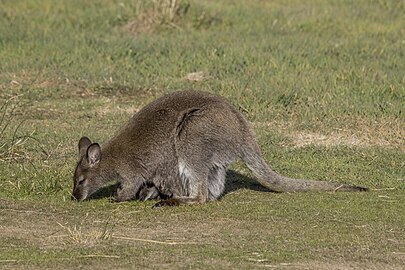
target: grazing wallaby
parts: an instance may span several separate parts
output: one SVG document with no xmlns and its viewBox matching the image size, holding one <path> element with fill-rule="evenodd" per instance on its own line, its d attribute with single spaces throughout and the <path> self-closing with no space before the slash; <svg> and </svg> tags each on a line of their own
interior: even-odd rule
<svg viewBox="0 0 405 270">
<path fill-rule="evenodd" d="M 367 188 L 331 182 L 289 178 L 278 174 L 271 170 L 262 157 L 261 151 L 247 122 L 239 111 L 223 99 L 210 93 L 195 91 L 180 91 L 161 97 L 146 106 L 133 116 L 127 124 L 101 149 L 98 143 L 92 143 L 86 136 L 79 140 L 79 158 L 74 175 L 73 199 L 84 200 L 112 180 L 118 180 L 117 201 L 124 201 L 136 198 L 143 199 L 167 198 L 158 203 L 157 206 L 202 203 L 219 198 L 224 191 L 226 170 L 228 166 L 239 158 L 243 160 L 261 184 L 270 190 L 277 192 L 318 191 L 366 191 Z"/>
</svg>

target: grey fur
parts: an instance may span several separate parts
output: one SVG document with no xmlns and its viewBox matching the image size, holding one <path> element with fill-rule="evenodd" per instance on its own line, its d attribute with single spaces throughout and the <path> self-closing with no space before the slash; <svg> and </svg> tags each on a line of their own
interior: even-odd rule
<svg viewBox="0 0 405 270">
<path fill-rule="evenodd" d="M 136 198 L 141 199 L 169 198 L 158 203 L 157 206 L 166 205 L 176 205 L 186 203 L 201 203 L 217 199 L 224 192 L 226 167 L 238 159 L 242 159 L 262 185 L 275 192 L 318 191 L 366 191 L 367 188 L 331 182 L 289 178 L 280 175 L 271 170 L 265 162 L 250 126 L 240 112 L 223 99 L 210 93 L 195 91 L 180 91 L 162 97 L 149 104 L 133 116 L 125 126 L 101 149 L 99 145 L 92 143 L 86 136 L 79 140 L 79 159 L 74 176 L 73 199 L 84 200 L 111 180 L 118 180 L 117 201 L 124 201 Z"/>
</svg>

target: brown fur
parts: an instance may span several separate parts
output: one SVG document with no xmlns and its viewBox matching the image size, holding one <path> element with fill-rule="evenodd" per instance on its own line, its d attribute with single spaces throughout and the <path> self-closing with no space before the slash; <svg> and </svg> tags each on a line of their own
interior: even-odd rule
<svg viewBox="0 0 405 270">
<path fill-rule="evenodd" d="M 225 175 L 227 167 L 238 159 L 242 159 L 257 178 L 262 185 L 273 191 L 280 192 L 289 192 L 314 190 L 335 191 L 366 191 L 366 188 L 331 182 L 289 178 L 279 175 L 270 169 L 262 157 L 261 151 L 247 122 L 240 112 L 223 99 L 210 93 L 195 91 L 180 91 L 162 97 L 149 104 L 132 117 L 126 125 L 101 149 L 97 143 L 92 143 L 86 136 L 79 140 L 79 159 L 74 176 L 73 199 L 84 200 L 111 180 L 118 180 L 117 201 L 126 201 L 134 198 L 145 199 L 168 197 L 157 205 L 176 205 L 186 203 L 201 203 L 217 199 L 223 192 L 225 185 Z"/>
</svg>

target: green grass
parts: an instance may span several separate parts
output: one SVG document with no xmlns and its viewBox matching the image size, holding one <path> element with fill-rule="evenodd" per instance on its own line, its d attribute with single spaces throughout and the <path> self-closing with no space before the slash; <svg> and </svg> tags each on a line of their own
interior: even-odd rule
<svg viewBox="0 0 405 270">
<path fill-rule="evenodd" d="M 173 19 L 149 1 L 121 1 L 107 0 L 85 1 L 27 0 L 28 1 L 0 1 L 0 268 L 146 268 L 245 269 L 271 267 L 295 269 L 372 268 L 384 269 L 401 268 L 405 261 L 404 237 L 405 143 L 405 75 L 404 3 L 400 1 L 215 1 L 179 1 Z M 203 205 L 152 210 L 153 202 L 112 203 L 106 198 L 77 203 L 71 202 L 72 175 L 76 160 L 76 143 L 83 134 L 103 144 L 139 108 L 163 94 L 185 88 L 204 90 L 221 95 L 238 107 L 252 124 L 266 159 L 274 170 L 288 176 L 341 181 L 370 187 L 372 192 L 359 194 L 327 193 L 275 194 L 266 192 L 250 178 L 248 170 L 241 164 L 233 165 L 227 192 L 221 200 Z M 186 80 L 187 74 L 201 71 L 206 75 L 202 81 Z"/>
</svg>

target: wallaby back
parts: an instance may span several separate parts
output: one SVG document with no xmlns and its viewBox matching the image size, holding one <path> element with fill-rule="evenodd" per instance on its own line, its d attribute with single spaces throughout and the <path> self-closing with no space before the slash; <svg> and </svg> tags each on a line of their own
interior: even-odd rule
<svg viewBox="0 0 405 270">
<path fill-rule="evenodd" d="M 220 97 L 205 92 L 193 91 L 181 91 L 167 95 L 152 102 L 136 113 L 124 127 L 110 140 L 104 145 L 102 152 L 99 145 L 84 137 L 79 142 L 79 160 L 75 171 L 73 197 L 79 200 L 83 200 L 99 189 L 107 182 L 114 180 L 118 181 L 117 200 L 121 201 L 137 198 L 141 199 L 170 198 L 159 203 L 159 205 L 175 205 L 183 203 L 200 203 L 216 199 L 223 193 L 225 184 L 225 173 L 228 166 L 240 157 L 252 171 L 262 185 L 276 192 L 290 192 L 315 190 L 338 191 L 363 191 L 367 188 L 329 182 L 289 178 L 280 175 L 271 170 L 262 157 L 261 151 L 247 122 L 239 111 Z"/>
</svg>

